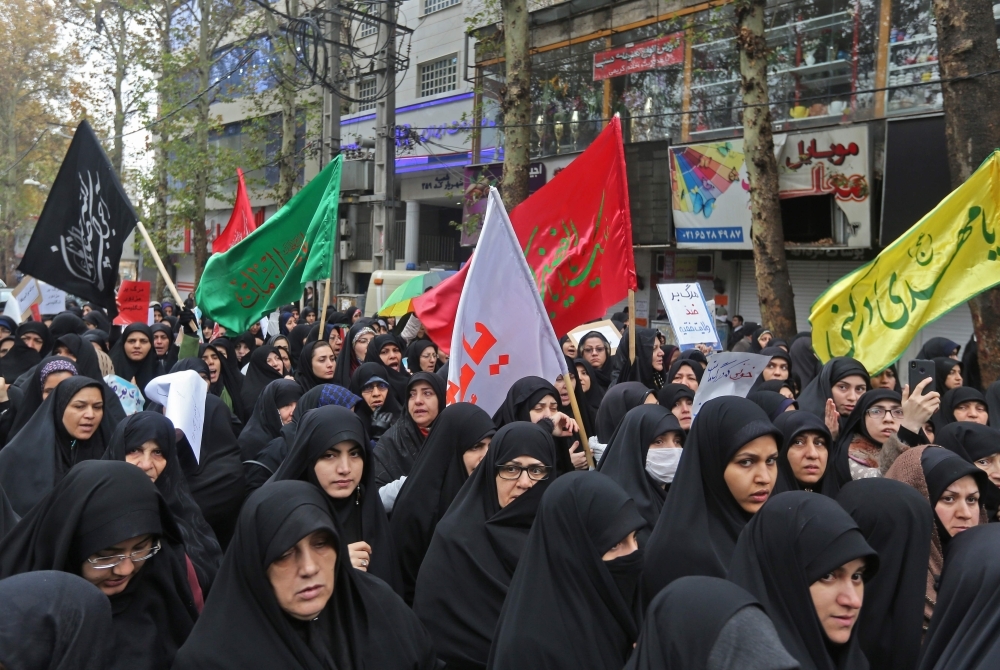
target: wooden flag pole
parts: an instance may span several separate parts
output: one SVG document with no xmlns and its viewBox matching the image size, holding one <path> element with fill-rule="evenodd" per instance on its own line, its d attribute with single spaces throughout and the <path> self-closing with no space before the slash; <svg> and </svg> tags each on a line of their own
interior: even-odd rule
<svg viewBox="0 0 1000 670">
<path fill-rule="evenodd" d="M 183 308 L 184 302 L 181 298 L 174 284 L 166 270 L 158 253 L 145 227 L 141 221 L 137 221 L 136 224 L 139 231 L 148 247 L 154 261 L 171 294 L 175 300 L 179 310 Z"/>
<path fill-rule="evenodd" d="M 330 293 L 330 288 L 332 281 L 332 277 L 327 280 L 324 292 L 324 299 L 321 311 L 320 329 L 319 334 L 319 339 L 324 340 L 326 339 L 323 334 L 325 333 L 325 322 L 327 314 L 327 304 L 329 303 Z"/>
<path fill-rule="evenodd" d="M 563 376 L 569 391 L 570 401 L 575 420 L 578 426 L 578 431 L 580 438 L 588 464 L 591 469 L 596 469 L 596 465 L 586 432 L 576 397 L 575 392 L 575 384 L 573 376 L 570 372 Z"/>
<path fill-rule="evenodd" d="M 629 341 L 629 360 L 633 365 L 635 362 L 635 347 L 636 343 L 635 330 L 635 297 L 633 289 L 629 289 L 628 294 L 628 299 L 629 315 L 628 319 Z"/>
</svg>

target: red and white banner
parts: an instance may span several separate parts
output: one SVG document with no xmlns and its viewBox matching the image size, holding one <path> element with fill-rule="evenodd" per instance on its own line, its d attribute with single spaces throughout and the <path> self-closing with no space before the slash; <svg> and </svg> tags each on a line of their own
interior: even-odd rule
<svg viewBox="0 0 1000 670">
<path fill-rule="evenodd" d="M 660 38 L 631 44 L 594 54 L 593 67 L 593 80 L 598 81 L 631 73 L 661 68 L 682 63 L 684 56 L 684 32 L 677 32 Z"/>
<path fill-rule="evenodd" d="M 527 376 L 539 376 L 552 382 L 566 371 L 565 358 L 543 304 L 533 277 L 497 190 L 491 187 L 483 226 L 476 252 L 471 259 L 458 307 L 452 338 L 448 385 L 448 402 L 473 402 L 492 415 L 502 404 L 509 389 L 517 380 Z"/>
</svg>

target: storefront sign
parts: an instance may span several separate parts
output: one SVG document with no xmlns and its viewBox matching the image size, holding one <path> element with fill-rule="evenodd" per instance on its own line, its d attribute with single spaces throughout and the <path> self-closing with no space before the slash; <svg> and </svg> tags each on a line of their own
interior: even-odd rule
<svg viewBox="0 0 1000 670">
<path fill-rule="evenodd" d="M 751 249 L 749 183 L 746 173 L 742 139 L 721 141 L 675 147 L 670 149 L 670 165 L 673 217 L 678 247 L 734 249 Z M 864 248 L 870 246 L 870 179 L 867 125 L 854 126 L 775 136 L 774 140 L 779 172 L 779 197 L 786 198 L 832 194 L 848 223 L 846 246 Z"/>
<path fill-rule="evenodd" d="M 684 56 L 684 32 L 678 32 L 657 39 L 627 44 L 622 47 L 601 52 L 594 55 L 593 68 L 593 80 L 598 81 L 631 73 L 661 68 L 682 63 Z"/>
</svg>

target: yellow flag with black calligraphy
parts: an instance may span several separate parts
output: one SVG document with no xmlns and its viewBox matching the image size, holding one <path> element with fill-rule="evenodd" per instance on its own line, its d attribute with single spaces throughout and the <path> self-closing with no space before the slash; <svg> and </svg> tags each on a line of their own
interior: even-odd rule
<svg viewBox="0 0 1000 670">
<path fill-rule="evenodd" d="M 837 281 L 814 302 L 809 318 L 815 352 L 824 363 L 834 356 L 852 356 L 873 372 L 882 370 L 898 358 L 921 328 L 976 295 L 1000 282 L 1000 247 L 997 240 L 1000 226 L 1000 154 L 995 150 L 968 180 L 955 190 L 904 234 L 881 252 L 874 260 Z"/>
</svg>

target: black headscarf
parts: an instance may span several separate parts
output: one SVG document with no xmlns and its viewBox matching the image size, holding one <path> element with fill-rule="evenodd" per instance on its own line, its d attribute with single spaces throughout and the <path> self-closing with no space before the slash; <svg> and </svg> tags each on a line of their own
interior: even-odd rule
<svg viewBox="0 0 1000 670">
<path fill-rule="evenodd" d="M 948 357 L 959 352 L 960 345 L 944 337 L 934 337 L 925 342 L 919 351 L 915 358 L 918 359 L 933 359 L 941 357 Z"/>
<path fill-rule="evenodd" d="M 673 383 L 674 376 L 679 372 L 682 367 L 686 367 L 692 371 L 700 385 L 705 369 L 697 362 L 690 359 L 678 358 L 670 367 L 665 379 L 667 383 Z"/>
<path fill-rule="evenodd" d="M 219 374 L 217 379 L 214 383 L 210 382 L 209 393 L 221 399 L 224 390 L 226 391 L 232 405 L 231 411 L 241 422 L 245 423 L 252 408 L 248 409 L 243 403 L 242 386 L 244 378 L 236 366 L 235 359 L 235 353 L 229 341 L 224 338 L 217 338 L 213 342 L 199 345 L 199 359 L 209 348 L 219 357 Z"/>
<path fill-rule="evenodd" d="M 56 339 L 53 351 L 60 346 L 66 347 L 75 359 L 75 366 L 80 374 L 95 379 L 103 379 L 97 354 L 91 343 L 83 339 L 79 334 L 65 334 Z"/>
<path fill-rule="evenodd" d="M 324 379 L 319 377 L 314 373 L 312 365 L 313 357 L 314 353 L 317 348 L 326 348 L 330 349 L 330 355 L 333 356 L 332 349 L 328 342 L 324 341 L 308 342 L 302 349 L 298 361 L 295 377 L 304 393 L 319 385 L 326 384 L 336 383 L 336 374 L 331 379 Z"/>
<path fill-rule="evenodd" d="M 702 576 L 688 576 L 674 581 L 654 598 L 646 615 L 635 650 L 625 667 L 629 670 L 688 670 L 694 668 L 719 670 L 746 666 L 744 662 L 771 670 L 799 670 L 799 665 L 784 649 L 772 624 L 755 598 L 738 586 L 724 579 Z M 724 640 L 737 643 L 726 645 L 738 655 L 745 649 L 746 658 L 720 657 L 725 666 L 715 664 L 717 642 Z M 739 625 L 739 632 L 734 631 L 734 639 L 730 641 L 727 629 Z M 743 626 L 754 627 L 749 631 Z"/>
<path fill-rule="evenodd" d="M 404 599 L 409 603 L 413 603 L 413 594 L 419 570 L 437 525 L 468 478 L 463 458 L 464 453 L 486 437 L 491 437 L 495 432 L 493 421 L 484 410 L 470 403 L 456 403 L 444 409 L 436 420 L 434 430 L 427 439 L 396 499 L 390 525 L 400 563 L 404 588 Z"/>
<path fill-rule="evenodd" d="M 43 402 L 42 396 L 44 381 L 50 374 L 61 372 L 71 372 L 75 375 L 80 374 L 75 361 L 67 357 L 61 356 L 47 356 L 31 369 L 27 381 L 20 386 L 21 395 L 12 408 L 13 414 L 8 432 L 8 438 L 13 438 L 28 422 Z M 10 397 L 10 388 L 19 388 L 11 386 L 7 389 Z M 99 375 L 91 379 L 101 379 Z"/>
<path fill-rule="evenodd" d="M 151 480 L 138 468 L 128 463 L 111 461 L 89 461 L 77 465 L 33 508 L 0 544 L 0 578 L 37 570 L 57 570 L 78 575 L 82 561 L 98 551 L 137 536 L 152 534 L 159 538 L 161 549 L 136 572 L 123 592 L 110 597 L 113 616 L 112 628 L 105 632 L 114 638 L 112 668 L 124 670 L 137 668 L 166 669 L 171 667 L 176 651 L 187 637 L 197 616 L 187 572 L 183 543 L 169 508 Z"/>
<path fill-rule="evenodd" d="M 624 382 L 609 389 L 602 402 L 596 418 L 598 441 L 603 444 L 608 444 L 617 428 L 629 410 L 644 403 L 650 391 L 647 387 L 637 382 Z"/>
<path fill-rule="evenodd" d="M 400 417 L 404 413 L 403 405 L 389 389 L 382 405 L 374 412 L 363 401 L 364 407 L 356 410 L 366 423 L 370 438 L 377 441 Z M 349 388 L 358 398 L 362 396 L 363 389 L 373 377 L 378 377 L 389 384 L 384 374 L 384 368 L 381 364 L 371 363 L 364 363 L 351 375 Z"/>
<path fill-rule="evenodd" d="M 793 406 L 797 407 L 797 403 L 794 399 L 789 399 L 777 392 L 761 390 L 756 390 L 747 394 L 747 398 L 762 408 L 772 422 L 777 420 L 782 414 L 786 413 L 788 407 Z"/>
<path fill-rule="evenodd" d="M 387 517 L 377 489 L 373 484 L 373 467 L 364 427 L 360 419 L 348 408 L 330 405 L 307 412 L 297 428 L 294 445 L 272 479 L 278 481 L 295 479 L 309 482 L 322 490 L 322 485 L 315 475 L 315 464 L 329 448 L 338 443 L 346 441 L 356 444 L 362 449 L 365 461 L 361 481 L 350 497 L 342 499 L 330 499 L 342 538 L 347 545 L 363 541 L 372 547 L 370 563 L 367 567 L 369 573 L 382 579 L 398 593 L 402 592 L 402 580 Z"/>
<path fill-rule="evenodd" d="M 256 338 L 252 332 L 245 331 L 234 338 L 234 353 L 236 343 L 242 343 L 248 347 L 249 352 L 241 358 L 237 355 L 237 363 L 241 368 L 249 363 L 249 357 L 257 347 L 256 342 Z"/>
<path fill-rule="evenodd" d="M 294 380 L 278 379 L 269 383 L 258 396 L 252 415 L 238 438 L 242 461 L 255 460 L 270 441 L 280 436 L 282 427 L 279 409 L 299 400 L 303 394 L 300 386 Z"/>
<path fill-rule="evenodd" d="M 376 336 L 368 346 L 366 353 L 365 363 L 374 363 L 382 366 L 385 372 L 384 378 L 388 381 L 391 390 L 401 403 L 405 403 L 408 396 L 407 387 L 410 375 L 406 368 L 400 362 L 400 370 L 396 370 L 383 363 L 381 357 L 381 351 L 386 347 L 392 345 L 401 348 L 398 338 L 390 333 Z M 402 349 L 400 357 L 402 361 Z"/>
<path fill-rule="evenodd" d="M 375 463 L 375 478 L 376 486 L 380 487 L 410 473 L 415 459 L 423 448 L 426 438 L 413 420 L 407 405 L 400 417 L 392 427 L 384 433 L 373 451 Z M 446 406 L 446 381 L 436 374 L 428 373 L 417 373 L 411 376 L 407 388 L 407 398 L 410 390 L 418 383 L 423 382 L 429 384 L 437 396 L 439 416 Z M 435 421 L 427 428 L 432 432 Z"/>
<path fill-rule="evenodd" d="M 0 541 L 9 532 L 20 519 L 19 515 L 15 513 L 2 487 L 0 487 Z"/>
<path fill-rule="evenodd" d="M 925 639 L 919 666 L 921 670 L 988 668 L 996 667 L 1000 661 L 1000 567 L 994 559 L 1000 551 L 1000 526 L 990 524 L 984 527 L 972 528 L 953 538 L 941 577 L 937 603 Z"/>
<path fill-rule="evenodd" d="M 15 511 L 23 516 L 35 505 L 60 481 L 73 465 L 82 461 L 101 458 L 116 426 L 115 420 L 106 409 L 112 402 L 112 391 L 102 382 L 80 376 L 73 376 L 62 381 L 41 405 L 21 431 L 0 452 L 0 486 L 5 490 Z M 83 441 L 72 438 L 64 427 L 63 416 L 68 405 L 76 394 L 88 387 L 98 388 L 104 397 L 105 410 L 101 422 L 89 440 Z"/>
<path fill-rule="evenodd" d="M 337 362 L 334 379 L 334 383 L 349 388 L 352 375 L 364 361 L 358 359 L 354 353 L 354 343 L 364 330 L 371 334 L 374 341 L 375 332 L 365 320 L 360 320 L 351 326 L 344 340 Z M 371 341 L 369 347 L 373 346 Z"/>
<path fill-rule="evenodd" d="M 498 621 L 487 667 L 497 670 L 543 666 L 550 669 L 591 667 L 612 668 L 623 666 L 638 635 L 641 612 L 637 590 L 643 550 L 606 562 L 601 557 L 630 533 L 642 527 L 645 522 L 626 493 L 612 479 L 598 473 L 573 472 L 556 479 L 545 493 Z"/>
<path fill-rule="evenodd" d="M 45 324 L 38 322 L 27 322 L 18 326 L 15 334 L 16 342 L 4 357 L 0 358 L 0 369 L 7 384 L 12 384 L 23 374 L 39 363 L 43 357 L 51 351 L 52 343 L 48 328 Z M 38 334 L 43 341 L 41 353 L 30 347 L 21 339 L 22 335 L 29 332 Z"/>
<path fill-rule="evenodd" d="M 646 553 L 646 567 L 643 577 L 644 595 L 647 602 L 665 586 L 678 577 L 689 575 L 725 576 L 739 535 L 751 517 L 732 496 L 723 476 L 731 458 L 747 443 L 762 436 L 771 435 L 779 445 L 783 437 L 759 407 L 745 398 L 726 396 L 708 401 L 702 406 L 692 425 L 667 501 L 651 536 Z"/>
<path fill-rule="evenodd" d="M 222 560 L 222 550 L 214 534 L 192 496 L 181 466 L 176 444 L 174 427 L 170 420 L 158 412 L 142 411 L 128 417 L 118 425 L 103 456 L 104 460 L 125 461 L 129 452 L 142 446 L 146 441 L 154 441 L 163 453 L 167 463 L 155 482 L 156 487 L 168 505 L 178 526 L 187 556 L 191 559 L 203 591 L 208 593 Z"/>
<path fill-rule="evenodd" d="M 59 571 L 42 570 L 13 576 L 0 581 L 0 600 L 4 608 L 4 620 L 0 628 L 0 664 L 13 670 L 106 670 L 113 655 L 113 636 L 106 634 L 113 626 L 110 600 L 99 589 L 80 577 Z"/>
<path fill-rule="evenodd" d="M 591 416 L 595 423 L 596 429 L 596 419 L 602 402 L 606 393 L 606 388 L 600 384 L 596 378 L 597 372 L 590 363 L 585 359 L 577 357 L 573 362 L 575 375 L 578 381 L 580 376 L 579 371 L 579 366 L 582 366 L 590 379 L 590 389 L 584 392 L 585 400 Z M 588 436 L 594 433 L 588 432 Z"/>
<path fill-rule="evenodd" d="M 155 350 L 152 345 L 152 332 L 149 326 L 143 323 L 133 323 L 128 325 L 122 330 L 122 334 L 112 348 L 110 354 L 115 370 L 115 374 L 127 381 L 133 381 L 144 395 L 146 386 L 157 374 L 158 368 L 158 360 Z M 129 335 L 137 332 L 142 334 L 148 339 L 150 347 L 146 356 L 140 361 L 133 361 L 126 355 L 125 344 Z"/>
<path fill-rule="evenodd" d="M 874 444 L 882 444 L 868 432 L 866 423 L 867 411 L 878 402 L 887 400 L 901 403 L 901 396 L 893 390 L 887 389 L 875 389 L 868 391 L 859 398 L 854 408 L 843 424 L 835 446 L 831 451 L 829 456 L 828 469 L 835 473 L 841 487 L 852 480 L 849 463 L 849 449 L 855 434 L 859 434 Z"/>
<path fill-rule="evenodd" d="M 973 332 L 961 355 L 961 359 L 963 367 L 963 374 L 964 384 L 975 388 L 982 391 L 982 379 L 979 362 L 978 351 L 978 345 Z"/>
<path fill-rule="evenodd" d="M 422 354 L 427 348 L 434 348 L 435 355 L 438 351 L 438 346 L 431 341 L 426 339 L 419 339 L 411 343 L 405 350 L 405 360 L 411 374 L 422 370 L 420 358 Z M 441 366 L 440 361 L 436 360 L 433 372 L 436 372 Z"/>
<path fill-rule="evenodd" d="M 752 332 L 751 339 L 751 353 L 761 353 L 763 348 L 759 339 L 763 334 L 772 334 L 772 330 L 762 326 L 757 328 Z"/>
<path fill-rule="evenodd" d="M 407 668 L 429 670 L 435 667 L 435 656 L 427 636 L 414 615 L 382 581 L 351 566 L 347 546 L 334 518 L 335 514 L 329 498 L 317 487 L 298 481 L 271 482 L 250 496 L 240 515 L 238 530 L 233 540 L 234 550 L 226 554 L 212 597 L 177 660 L 176 667 L 194 670 L 225 667 L 300 668 L 304 670 L 359 670 L 363 668 Z M 272 562 L 301 539 L 316 531 L 324 531 L 332 537 L 337 554 L 334 570 L 334 591 L 322 613 L 314 621 L 302 622 L 287 616 L 278 603 L 266 571 Z"/>
<path fill-rule="evenodd" d="M 889 670 L 911 670 L 916 667 L 922 636 L 923 608 L 933 517 L 925 499 L 914 489 L 904 483 L 884 478 L 867 478 L 848 483 L 836 497 L 837 501 L 854 519 L 868 543 L 879 554 L 879 572 L 865 583 L 863 606 L 855 626 L 859 643 L 872 668 Z"/>
<path fill-rule="evenodd" d="M 97 329 L 92 329 L 80 336 L 85 341 L 92 344 L 94 343 L 98 344 L 102 351 L 107 354 L 110 350 L 109 339 L 109 334 L 105 331 Z"/>
<path fill-rule="evenodd" d="M 485 667 L 491 643 L 509 585 L 523 551 L 542 496 L 556 475 L 537 483 L 529 490 L 501 509 L 496 484 L 498 466 L 520 456 L 530 456 L 552 467 L 556 463 L 555 445 L 551 435 L 538 425 L 515 421 L 498 430 L 484 459 L 465 483 L 437 526 L 418 575 L 413 608 L 430 633 L 441 658 L 450 667 Z"/>
<path fill-rule="evenodd" d="M 627 413 L 602 455 L 598 470 L 613 479 L 634 500 L 637 510 L 647 523 L 639 532 L 640 546 L 644 546 L 658 519 L 667 494 L 663 484 L 652 478 L 645 469 L 649 446 L 657 436 L 672 431 L 683 434 L 679 423 L 671 412 L 658 404 L 639 405 Z"/>
<path fill-rule="evenodd" d="M 848 357 L 836 357 L 829 360 L 821 369 L 819 375 L 804 388 L 798 397 L 800 410 L 811 412 L 822 419 L 825 415 L 826 400 L 832 399 L 831 390 L 836 383 L 849 376 L 856 375 L 860 376 L 865 380 L 867 387 L 871 388 L 870 376 L 865 367 L 858 360 Z"/>
<path fill-rule="evenodd" d="M 529 411 L 546 396 L 551 396 L 558 404 L 560 400 L 560 395 L 553 384 L 540 377 L 530 376 L 518 380 L 510 388 L 502 405 L 492 417 L 497 428 L 515 421 L 530 421 Z"/>
<path fill-rule="evenodd" d="M 311 324 L 301 323 L 293 327 L 290 332 L 284 333 L 289 340 L 290 350 L 290 355 L 293 362 L 298 363 L 302 349 L 306 342 L 310 331 L 314 326 Z"/>
<path fill-rule="evenodd" d="M 156 354 L 157 366 L 156 376 L 167 374 L 179 358 L 179 347 L 175 343 L 175 338 L 176 334 L 170 325 L 162 323 L 156 323 L 150 326 L 151 333 L 154 334 L 160 332 L 167 336 L 169 343 L 167 351 L 162 357 Z M 152 344 L 152 336 L 151 334 L 150 341 Z"/>
<path fill-rule="evenodd" d="M 822 364 L 813 351 L 811 332 L 807 332 L 796 335 L 789 348 L 789 353 L 792 363 L 793 373 L 799 384 L 799 388 L 803 389 L 819 375 Z"/>
<path fill-rule="evenodd" d="M 936 389 L 942 396 L 949 390 L 945 385 L 946 379 L 952 370 L 957 367 L 961 371 L 961 361 L 947 357 L 937 357 L 932 359 L 935 365 Z"/>
<path fill-rule="evenodd" d="M 978 389 L 967 386 L 961 386 L 950 390 L 943 394 L 939 410 L 933 415 L 932 420 L 935 430 L 935 435 L 946 426 L 956 421 L 954 411 L 957 406 L 965 402 L 976 401 L 982 403 L 984 407 L 989 407 L 986 398 Z"/>
<path fill-rule="evenodd" d="M 83 317 L 83 321 L 94 326 L 94 329 L 103 331 L 110 334 L 112 327 L 112 322 L 108 316 L 103 311 L 97 310 L 93 310 L 84 316 Z"/>
<path fill-rule="evenodd" d="M 817 484 L 810 484 L 810 490 L 835 498 L 840 489 L 839 481 L 834 471 L 833 457 L 835 446 L 831 434 L 824 421 L 809 412 L 794 411 L 783 413 L 774 420 L 774 424 L 781 432 L 783 436 L 778 460 L 778 470 L 783 482 L 781 490 L 804 490 L 804 485 L 797 480 L 788 459 L 788 452 L 795 438 L 802 433 L 809 432 L 818 433 L 826 439 L 827 461 L 823 475 Z"/>
<path fill-rule="evenodd" d="M 671 382 L 655 393 L 660 405 L 669 410 L 673 409 L 681 399 L 686 398 L 693 401 L 695 392 L 685 385 L 672 383 Z"/>
<path fill-rule="evenodd" d="M 607 391 L 611 384 L 611 373 L 614 366 L 614 357 L 612 354 L 612 347 L 604 335 L 596 331 L 589 331 L 579 340 L 578 347 L 578 355 L 583 356 L 582 350 L 587 340 L 592 339 L 599 339 L 604 345 L 606 349 L 606 360 L 603 366 L 600 368 L 593 367 L 594 373 L 592 377 L 593 381 L 604 390 Z"/>
<path fill-rule="evenodd" d="M 985 393 L 989 415 L 989 426 L 996 428 L 1000 428 L 1000 381 L 996 381 L 988 386 Z"/>
<path fill-rule="evenodd" d="M 275 347 L 268 345 L 263 345 L 252 352 L 248 358 L 248 368 L 242 384 L 242 400 L 244 408 L 250 408 L 251 413 L 265 388 L 273 381 L 282 379 L 283 375 L 271 367 L 267 362 L 268 356 L 273 353 L 277 355 Z"/>
<path fill-rule="evenodd" d="M 856 625 L 848 642 L 835 646 L 826 636 L 818 617 L 810 592 L 810 586 L 826 574 L 853 560 L 865 558 L 864 580 L 869 580 L 879 571 L 878 555 L 868 544 L 851 516 L 835 500 L 799 490 L 779 494 L 765 504 L 748 524 L 737 543 L 727 578 L 744 588 L 759 600 L 772 620 L 787 651 L 800 662 L 802 670 L 865 669 L 869 666 L 860 647 Z"/>
<path fill-rule="evenodd" d="M 53 341 L 62 336 L 70 333 L 80 335 L 87 331 L 87 326 L 81 317 L 67 311 L 59 314 L 53 319 L 49 325 L 49 331 Z"/>
<path fill-rule="evenodd" d="M 753 390 L 758 391 L 772 391 L 780 394 L 782 389 L 787 389 L 794 394 L 795 388 L 790 380 L 769 380 L 753 384 Z"/>
<path fill-rule="evenodd" d="M 658 389 L 670 381 L 662 371 L 656 371 L 652 366 L 652 357 L 656 339 L 663 337 L 656 329 L 637 327 L 636 332 L 638 336 L 635 349 L 635 361 L 634 365 L 629 359 L 629 341 L 630 333 L 626 330 L 617 348 L 616 361 L 619 371 L 616 384 L 628 381 L 636 381 L 641 383 L 649 389 Z M 663 360 L 663 366 L 668 365 L 669 357 L 666 351 Z"/>
</svg>

